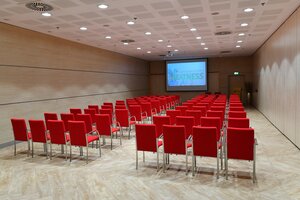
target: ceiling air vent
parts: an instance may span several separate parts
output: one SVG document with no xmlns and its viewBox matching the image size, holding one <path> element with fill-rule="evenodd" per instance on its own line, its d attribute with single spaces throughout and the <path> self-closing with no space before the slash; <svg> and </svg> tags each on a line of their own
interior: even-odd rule
<svg viewBox="0 0 300 200">
<path fill-rule="evenodd" d="M 50 5 L 40 2 L 30 2 L 32 3 L 27 3 L 26 6 L 28 8 L 35 11 L 40 11 L 44 12 L 45 11 L 49 11 L 53 10 L 53 7 Z"/>
<path fill-rule="evenodd" d="M 216 32 L 215 35 L 220 36 L 229 35 L 233 32 L 227 31 L 219 31 L 221 32 Z"/>
<path fill-rule="evenodd" d="M 121 40 L 122 43 L 131 43 L 135 42 L 135 40 L 129 39 L 124 39 L 126 40 Z"/>
<path fill-rule="evenodd" d="M 227 54 L 232 52 L 230 51 L 222 51 L 219 53 L 223 54 Z"/>
</svg>

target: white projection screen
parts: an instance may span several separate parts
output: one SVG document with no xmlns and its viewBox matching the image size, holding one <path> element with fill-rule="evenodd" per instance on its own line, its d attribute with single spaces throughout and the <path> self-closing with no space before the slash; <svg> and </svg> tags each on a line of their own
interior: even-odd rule
<svg viewBox="0 0 300 200">
<path fill-rule="evenodd" d="M 208 86 L 207 79 L 207 59 L 193 59 L 189 60 L 182 60 L 170 61 L 166 61 L 166 90 L 169 91 L 207 91 Z"/>
</svg>

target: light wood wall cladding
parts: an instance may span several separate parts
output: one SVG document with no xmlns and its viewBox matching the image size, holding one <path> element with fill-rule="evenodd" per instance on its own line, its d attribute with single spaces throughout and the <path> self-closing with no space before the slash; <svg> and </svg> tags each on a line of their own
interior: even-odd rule
<svg viewBox="0 0 300 200">
<path fill-rule="evenodd" d="M 228 92 L 228 79 L 231 74 L 232 76 L 235 71 L 239 71 L 241 75 L 245 75 L 245 81 L 252 82 L 252 78 L 253 74 L 252 75 L 253 67 L 252 59 L 251 55 L 246 57 L 228 57 L 212 58 L 208 58 L 208 77 L 212 73 L 219 73 L 219 86 L 220 92 L 227 94 Z M 166 94 L 165 83 L 165 72 L 166 74 L 165 65 L 165 61 L 156 61 L 150 63 L 150 94 Z M 173 92 L 173 93 L 181 95 L 183 101 L 191 98 L 200 93 L 198 92 Z M 208 83 L 211 84 L 217 84 L 215 83 Z M 172 92 L 168 93 L 169 94 Z"/>
<path fill-rule="evenodd" d="M 0 120 L 0 145 L 9 142 L 13 140 L 10 121 L 10 118 L 14 117 L 39 119 L 43 117 L 43 112 L 67 112 L 70 107 L 76 107 L 83 108 L 90 104 L 100 104 L 105 101 L 113 102 L 117 99 L 123 99 L 148 94 L 149 78 L 149 63 L 139 59 L 61 39 L 39 33 L 0 23 Z"/>
<path fill-rule="evenodd" d="M 268 40 L 254 55 L 255 70 L 254 77 L 254 90 L 257 89 L 257 91 L 254 95 L 254 101 L 255 105 L 278 129 L 296 145 L 300 148 L 300 65 L 300 10 L 298 9 Z"/>
</svg>

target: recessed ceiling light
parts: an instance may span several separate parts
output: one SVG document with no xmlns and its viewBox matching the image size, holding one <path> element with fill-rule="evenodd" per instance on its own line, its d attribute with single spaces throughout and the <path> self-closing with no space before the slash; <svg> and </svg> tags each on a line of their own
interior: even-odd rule
<svg viewBox="0 0 300 200">
<path fill-rule="evenodd" d="M 79 27 L 81 28 L 79 29 L 84 31 L 88 29 L 85 27 Z"/>
<path fill-rule="evenodd" d="M 180 17 L 182 18 L 180 19 L 189 19 L 189 16 L 185 15 Z"/>
<path fill-rule="evenodd" d="M 247 8 L 243 10 L 245 11 L 243 12 L 251 12 L 255 9 L 251 8 Z"/>
<path fill-rule="evenodd" d="M 122 44 L 127 45 L 130 43 L 125 42 Z"/>
<path fill-rule="evenodd" d="M 236 42 L 238 43 L 242 43 L 244 41 L 240 40 L 238 41 Z"/>
<path fill-rule="evenodd" d="M 242 46 L 238 45 L 237 44 L 236 48 L 240 48 Z"/>
<path fill-rule="evenodd" d="M 207 46 L 206 48 L 205 46 L 204 50 L 208 50 Z"/>
<path fill-rule="evenodd" d="M 163 40 L 158 40 L 158 42 L 163 42 Z"/>
<path fill-rule="evenodd" d="M 244 34 L 246 33 L 240 33 L 237 35 L 242 36 L 246 35 Z"/>
<path fill-rule="evenodd" d="M 104 38 L 108 39 L 111 39 L 111 36 L 107 36 Z"/>
<path fill-rule="evenodd" d="M 105 4 L 102 4 L 98 5 L 98 8 L 103 9 L 107 9 L 108 7 L 109 6 Z"/>
<path fill-rule="evenodd" d="M 173 46 L 171 45 L 167 45 L 168 48 L 171 48 Z"/>
<path fill-rule="evenodd" d="M 195 38 L 199 40 L 201 39 L 203 39 L 199 36 Z"/>
<path fill-rule="evenodd" d="M 206 43 L 201 43 L 202 46 L 206 45 L 204 44 Z"/>
<path fill-rule="evenodd" d="M 47 12 L 43 12 L 42 15 L 46 17 L 48 17 L 52 16 L 52 14 Z"/>
<path fill-rule="evenodd" d="M 248 24 L 246 23 L 242 23 L 241 26 L 244 27 L 248 26 Z"/>
<path fill-rule="evenodd" d="M 177 52 L 180 50 L 176 49 L 173 51 Z"/>
<path fill-rule="evenodd" d="M 196 31 L 198 29 L 194 28 L 191 28 L 190 31 Z"/>
<path fill-rule="evenodd" d="M 152 53 L 150 52 L 152 51 L 147 51 L 148 54 Z"/>
<path fill-rule="evenodd" d="M 146 32 L 145 35 L 151 35 L 153 33 L 149 32 Z"/>
<path fill-rule="evenodd" d="M 141 50 L 140 46 L 139 48 L 138 46 L 137 50 Z"/>
<path fill-rule="evenodd" d="M 130 25 L 134 25 L 136 23 L 133 21 L 128 21 L 127 24 Z"/>
</svg>

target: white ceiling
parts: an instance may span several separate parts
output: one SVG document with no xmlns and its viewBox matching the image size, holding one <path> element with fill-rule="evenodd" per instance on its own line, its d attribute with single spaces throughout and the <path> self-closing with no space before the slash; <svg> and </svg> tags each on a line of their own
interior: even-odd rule
<svg viewBox="0 0 300 200">
<path fill-rule="evenodd" d="M 300 5 L 300 0 L 42 0 L 41 2 L 54 6 L 51 17 L 44 17 L 38 12 L 30 10 L 24 6 L 31 0 L 0 0 L 0 21 L 6 23 L 70 40 L 147 60 L 161 60 L 166 58 L 158 56 L 177 49 L 172 58 L 175 58 L 251 55 Z M 214 36 L 217 31 L 231 31 L 232 35 L 224 36 Z M 138 18 L 135 25 L 130 26 L 125 23 L 135 17 Z M 131 39 L 136 41 L 125 46 L 120 40 Z M 108 9 L 104 10 L 97 7 L 101 3 L 109 5 Z M 242 12 L 247 7 L 255 8 L 253 12 L 249 13 Z M 241 48 L 236 48 L 237 40 L 242 40 Z M 182 14 L 191 17 L 185 21 L 181 19 Z M 248 23 L 249 27 L 241 27 L 240 23 Z M 85 31 L 79 30 L 82 25 L 89 29 Z M 190 28 L 196 27 L 197 31 L 191 33 Z M 231 51 L 231 53 L 221 54 L 220 51 Z M 104 39 L 108 34 L 113 39 Z M 150 36 L 144 34 L 148 31 L 152 32 Z M 246 36 L 238 36 L 242 31 Z M 196 36 L 201 36 L 202 40 L 197 40 Z M 159 38 L 165 42 L 158 43 Z M 211 14 L 218 11 L 218 15 Z M 264 7 L 260 4 L 265 1 Z M 169 43 L 173 48 L 168 48 Z M 205 46 L 200 45 L 205 42 Z M 141 46 L 141 50 L 136 49 Z M 204 50 L 206 46 L 209 50 Z M 146 53 L 151 50 L 151 54 Z"/>
</svg>

